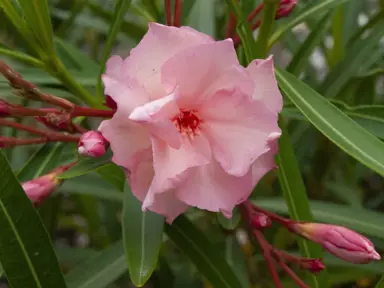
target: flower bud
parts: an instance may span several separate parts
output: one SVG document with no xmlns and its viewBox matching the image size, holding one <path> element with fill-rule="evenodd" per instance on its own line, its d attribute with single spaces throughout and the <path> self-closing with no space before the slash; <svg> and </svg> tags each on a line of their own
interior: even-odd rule
<svg viewBox="0 0 384 288">
<path fill-rule="evenodd" d="M 279 19 L 283 17 L 287 17 L 296 6 L 298 1 L 296 0 L 281 0 L 281 1 L 276 13 L 275 19 Z"/>
<path fill-rule="evenodd" d="M 10 110 L 9 112 L 9 107 L 8 103 L 4 102 L 6 101 L 0 100 L 0 117 L 7 117 L 11 115 Z"/>
<path fill-rule="evenodd" d="M 78 152 L 80 155 L 94 157 L 99 157 L 103 155 L 106 151 L 107 148 L 109 144 L 107 140 L 103 137 L 101 133 L 97 131 L 90 131 L 83 133 L 80 138 L 80 140 L 78 144 Z"/>
<path fill-rule="evenodd" d="M 47 115 L 45 116 L 38 116 L 34 118 L 49 128 L 58 131 L 66 131 L 72 133 L 75 131 L 70 115 L 66 114 L 57 113 L 51 112 L 53 113 L 47 113 Z"/>
<path fill-rule="evenodd" d="M 111 96 L 107 95 L 106 94 L 105 100 L 103 104 L 113 110 L 116 110 L 117 109 L 117 105 L 115 101 L 113 100 Z"/>
<path fill-rule="evenodd" d="M 291 228 L 294 232 L 310 240 L 321 244 L 323 248 L 327 250 L 334 255 L 348 262 L 359 264 L 365 264 L 370 262 L 373 260 L 380 260 L 381 258 L 379 254 L 375 251 L 374 246 L 371 241 L 358 233 L 344 227 L 333 225 L 313 223 L 296 223 L 291 226 Z"/>
<path fill-rule="evenodd" d="M 314 273 L 316 273 L 320 272 L 325 269 L 325 265 L 323 263 L 321 259 L 301 259 L 300 262 L 300 267 Z"/>
<path fill-rule="evenodd" d="M 254 229 L 264 229 L 270 227 L 272 223 L 270 218 L 266 215 L 262 213 L 254 213 L 251 218 L 250 221 L 251 227 Z"/>
<path fill-rule="evenodd" d="M 51 173 L 46 175 L 45 175 L 29 181 L 22 183 L 22 187 L 24 190 L 26 194 L 34 205 L 38 205 L 53 192 L 60 182 L 56 177 L 58 175 L 55 173 Z"/>
</svg>

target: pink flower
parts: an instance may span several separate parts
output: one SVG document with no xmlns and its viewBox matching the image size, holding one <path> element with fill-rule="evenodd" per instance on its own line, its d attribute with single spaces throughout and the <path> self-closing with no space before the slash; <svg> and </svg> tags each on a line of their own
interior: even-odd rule
<svg viewBox="0 0 384 288">
<path fill-rule="evenodd" d="M 352 230 L 340 226 L 314 223 L 297 223 L 292 225 L 291 229 L 300 235 L 312 241 L 319 243 L 327 250 L 334 255 L 346 261 L 357 264 L 363 264 L 371 262 L 373 260 L 380 260 L 381 258 L 379 254 L 375 250 L 374 246 L 370 240 Z"/>
<path fill-rule="evenodd" d="M 112 119 L 103 121 L 99 128 L 104 137 L 109 141 L 114 154 L 113 161 L 128 170 L 128 179 L 134 195 L 143 202 L 143 210 L 149 209 L 165 216 L 169 223 L 191 206 L 212 211 L 219 211 L 230 218 L 234 206 L 247 199 L 253 188 L 263 175 L 275 166 L 273 158 L 277 150 L 277 139 L 281 133 L 276 120 L 282 107 L 282 98 L 275 81 L 272 58 L 254 61 L 246 68 L 240 66 L 231 40 L 215 41 L 209 36 L 187 27 L 176 28 L 150 23 L 148 32 L 125 60 L 115 55 L 108 60 L 106 71 L 102 77 L 105 87 L 105 94 L 110 96 L 117 104 L 117 110 Z"/>
<path fill-rule="evenodd" d="M 56 176 L 53 172 L 52 174 L 48 174 L 32 180 L 22 183 L 22 187 L 24 190 L 26 194 L 33 204 L 38 205 L 53 192 L 59 183 L 59 182 L 56 178 Z"/>
<path fill-rule="evenodd" d="M 80 155 L 94 157 L 100 157 L 105 154 L 108 144 L 107 140 L 104 138 L 102 134 L 96 131 L 90 131 L 83 133 L 80 138 L 80 140 L 78 144 L 78 152 Z"/>
</svg>

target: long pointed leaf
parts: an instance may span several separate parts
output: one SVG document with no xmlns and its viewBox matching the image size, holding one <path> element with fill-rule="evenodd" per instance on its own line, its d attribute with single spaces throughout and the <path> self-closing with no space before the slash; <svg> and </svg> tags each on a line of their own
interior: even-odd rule
<svg viewBox="0 0 384 288">
<path fill-rule="evenodd" d="M 48 235 L 35 209 L 18 182 L 1 150 L 0 152 L 0 226 L 2 229 L 0 235 L 0 260 L 10 285 L 14 288 L 41 288 L 50 287 L 65 288 L 66 286 L 51 243 Z"/>
</svg>

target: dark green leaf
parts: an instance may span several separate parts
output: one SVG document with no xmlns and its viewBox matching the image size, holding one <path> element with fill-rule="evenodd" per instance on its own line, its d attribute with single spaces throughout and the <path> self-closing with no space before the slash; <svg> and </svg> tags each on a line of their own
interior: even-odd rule
<svg viewBox="0 0 384 288">
<path fill-rule="evenodd" d="M 0 190 L 0 226 L 3 230 L 0 234 L 0 260 L 10 285 L 14 288 L 21 288 L 32 287 L 41 288 L 50 287 L 65 288 L 66 286 L 51 243 L 48 235 L 35 209 L 18 182 L 1 150 L 0 153 Z"/>
<path fill-rule="evenodd" d="M 117 165 L 113 163 L 111 163 L 97 169 L 96 172 L 100 175 L 106 180 L 113 185 L 120 191 L 124 191 L 125 182 L 126 178 L 125 174 L 122 168 Z"/>
<path fill-rule="evenodd" d="M 150 211 L 143 212 L 141 208 L 141 203 L 132 193 L 128 185 L 126 185 L 123 206 L 123 214 L 122 219 L 124 248 L 130 274 L 131 280 L 135 285 L 140 287 L 144 285 L 148 280 L 156 267 L 159 255 L 159 251 L 162 243 L 162 239 L 164 222 L 164 217 Z"/>
<path fill-rule="evenodd" d="M 184 216 L 179 216 L 173 223 L 172 225 L 166 227 L 166 232 L 171 239 L 190 259 L 194 263 L 196 267 L 214 287 L 227 288 L 236 288 L 243 287 L 241 282 L 226 261 L 224 256 L 218 248 L 210 242 L 204 234 L 200 231 Z"/>
<path fill-rule="evenodd" d="M 235 206 L 235 210 L 234 208 L 233 213 L 232 218 L 228 219 L 229 218 L 224 217 L 222 213 L 217 213 L 217 219 L 219 223 L 224 229 L 231 230 L 235 229 L 239 223 L 241 219 L 240 214 L 237 208 Z"/>
</svg>

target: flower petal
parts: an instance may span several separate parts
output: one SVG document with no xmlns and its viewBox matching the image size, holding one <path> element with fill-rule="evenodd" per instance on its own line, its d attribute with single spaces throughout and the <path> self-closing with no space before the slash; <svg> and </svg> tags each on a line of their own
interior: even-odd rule
<svg viewBox="0 0 384 288">
<path fill-rule="evenodd" d="M 215 42 L 210 36 L 200 33 L 190 28 L 183 27 L 179 28 L 166 26 L 155 23 L 149 23 L 149 30 L 137 46 L 131 50 L 130 54 L 124 62 L 124 69 L 126 73 L 137 80 L 145 89 L 152 99 L 156 99 L 164 96 L 170 92 L 165 91 L 160 82 L 160 70 L 163 63 L 177 53 L 189 47 L 201 44 Z"/>
<path fill-rule="evenodd" d="M 174 99 L 177 92 L 177 89 L 175 92 L 167 96 L 147 103 L 134 109 L 129 118 L 134 121 L 140 124 L 149 131 L 157 137 L 163 140 L 172 147 L 178 149 L 181 143 L 180 134 L 171 120 L 173 116 L 178 114 L 180 110 L 179 109 Z"/>
<path fill-rule="evenodd" d="M 145 202 L 154 175 L 152 155 L 151 149 L 148 149 L 135 155 L 135 164 L 130 174 L 129 172 L 128 180 L 133 193 L 140 201 Z M 147 209 L 162 215 L 166 217 L 166 220 L 170 225 L 176 217 L 186 211 L 189 206 L 175 197 L 173 190 L 166 191 L 168 192 L 155 195 L 153 201 L 148 206 L 142 206 L 144 211 Z"/>
<path fill-rule="evenodd" d="M 227 173 L 240 177 L 245 175 L 249 170 L 253 162 L 261 155 L 270 149 L 267 144 L 268 135 L 274 132 L 281 132 L 277 125 L 277 115 L 265 109 L 262 104 L 253 101 L 246 95 L 234 87 L 234 91 L 225 90 L 219 91 L 207 101 L 200 112 L 204 121 L 202 132 L 209 140 L 215 158 Z"/>
<path fill-rule="evenodd" d="M 201 209 L 217 212 L 221 212 L 227 217 L 231 217 L 234 206 L 246 200 L 252 191 L 252 178 L 251 171 L 242 177 L 237 177 L 227 174 L 216 161 L 215 161 L 203 166 L 191 168 L 186 171 L 187 176 L 179 187 L 176 188 L 176 196 L 185 203 L 191 206 L 195 206 Z"/>
<path fill-rule="evenodd" d="M 187 106 L 190 110 L 199 105 L 206 95 L 205 91 L 222 73 L 226 68 L 235 65 L 239 65 L 235 50 L 234 49 L 232 40 L 228 39 L 226 40 L 192 47 L 183 50 L 165 62 L 161 70 L 161 75 L 162 82 L 171 88 L 178 86 L 181 92 L 178 102 L 179 107 L 183 108 Z"/>
<path fill-rule="evenodd" d="M 114 115 L 112 119 L 103 121 L 100 125 L 98 129 L 107 140 L 109 141 L 113 155 L 112 161 L 118 165 L 122 166 L 129 170 L 132 169 L 134 155 L 138 152 L 149 148 L 151 144 L 148 132 L 138 124 L 128 119 L 126 115 L 119 110 Z"/>
<path fill-rule="evenodd" d="M 283 103 L 281 94 L 278 87 L 274 72 L 273 59 L 272 55 L 265 60 L 258 59 L 251 62 L 246 69 L 249 75 L 253 80 L 255 85 L 255 89 L 253 93 L 253 100 L 260 100 L 271 111 L 277 113 L 281 111 Z"/>
</svg>

